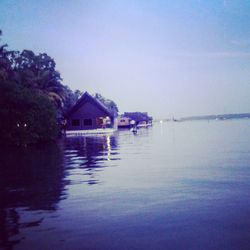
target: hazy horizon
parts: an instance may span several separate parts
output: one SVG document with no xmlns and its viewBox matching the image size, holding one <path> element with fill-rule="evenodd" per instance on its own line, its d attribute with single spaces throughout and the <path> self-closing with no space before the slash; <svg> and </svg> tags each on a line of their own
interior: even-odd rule
<svg viewBox="0 0 250 250">
<path fill-rule="evenodd" d="M 10 49 L 18 50 L 29 49 L 37 53 L 45 52 L 53 58 L 63 79 L 63 84 L 67 84 L 70 88 L 93 93 L 97 92 L 116 102 L 121 112 L 128 111 L 138 111 L 147 112 L 155 118 L 180 117 L 187 116 L 232 113 L 250 113 L 250 1 L 217 0 L 207 1 L 196 0 L 178 1 L 145 1 L 141 0 L 133 1 L 97 1 L 50 1 L 46 0 L 40 2 L 24 0 L 17 1 L 2 0 L 0 4 L 0 28 L 3 32 L 1 43 L 7 43 Z"/>
</svg>

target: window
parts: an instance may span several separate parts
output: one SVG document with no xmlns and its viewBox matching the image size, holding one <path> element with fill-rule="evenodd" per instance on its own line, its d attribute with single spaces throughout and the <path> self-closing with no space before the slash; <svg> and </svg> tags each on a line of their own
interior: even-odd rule
<svg viewBox="0 0 250 250">
<path fill-rule="evenodd" d="M 84 119 L 84 126 L 92 126 L 92 119 Z"/>
<path fill-rule="evenodd" d="M 71 121 L 71 125 L 74 126 L 80 126 L 80 120 L 78 119 L 72 119 Z"/>
</svg>

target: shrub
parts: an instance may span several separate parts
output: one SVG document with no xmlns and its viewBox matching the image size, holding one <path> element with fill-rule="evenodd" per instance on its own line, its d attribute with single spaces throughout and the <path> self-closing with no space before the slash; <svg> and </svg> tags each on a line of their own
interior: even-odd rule
<svg viewBox="0 0 250 250">
<path fill-rule="evenodd" d="M 2 81 L 0 85 L 0 144 L 9 144 L 24 145 L 47 141 L 55 139 L 58 133 L 58 128 L 56 118 L 56 111 L 54 105 L 49 101 L 47 97 L 28 89 L 21 85 L 14 82 Z"/>
</svg>

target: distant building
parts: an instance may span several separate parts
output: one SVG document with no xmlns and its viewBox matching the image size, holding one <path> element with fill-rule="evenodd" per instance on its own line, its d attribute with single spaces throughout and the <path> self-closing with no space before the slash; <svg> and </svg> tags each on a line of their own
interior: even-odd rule
<svg viewBox="0 0 250 250">
<path fill-rule="evenodd" d="M 131 123 L 129 122 L 131 122 L 131 118 L 123 116 L 120 116 L 118 119 L 118 128 L 129 128 L 131 127 Z"/>
<path fill-rule="evenodd" d="M 74 134 L 97 133 L 102 133 L 109 132 L 113 131 L 117 129 L 117 112 L 108 108 L 102 103 L 96 99 L 86 92 L 82 96 L 72 108 L 68 113 L 66 118 L 67 122 L 66 125 L 66 134 L 70 135 Z"/>
<path fill-rule="evenodd" d="M 153 118 L 149 116 L 147 112 L 125 112 L 123 115 L 123 117 L 127 117 L 131 122 L 132 120 L 135 121 L 136 125 L 139 126 L 147 126 L 152 125 L 152 122 Z"/>
</svg>

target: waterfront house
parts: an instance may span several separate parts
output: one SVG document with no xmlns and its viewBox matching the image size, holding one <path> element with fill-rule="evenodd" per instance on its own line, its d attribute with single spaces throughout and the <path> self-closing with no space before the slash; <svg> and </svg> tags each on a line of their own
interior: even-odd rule
<svg viewBox="0 0 250 250">
<path fill-rule="evenodd" d="M 92 133 L 107 133 L 115 131 L 117 128 L 117 113 L 115 109 L 109 108 L 107 107 L 101 102 L 86 92 L 82 96 L 72 108 L 68 113 L 66 117 L 67 122 L 66 125 L 66 135 L 76 135 Z"/>
<path fill-rule="evenodd" d="M 130 128 L 131 126 L 131 118 L 123 116 L 120 116 L 118 119 L 118 128 Z"/>
<path fill-rule="evenodd" d="M 152 125 L 152 122 L 153 118 L 149 116 L 147 112 L 125 112 L 124 115 L 124 117 L 128 117 L 130 120 L 134 120 L 137 126 L 147 126 Z"/>
</svg>

